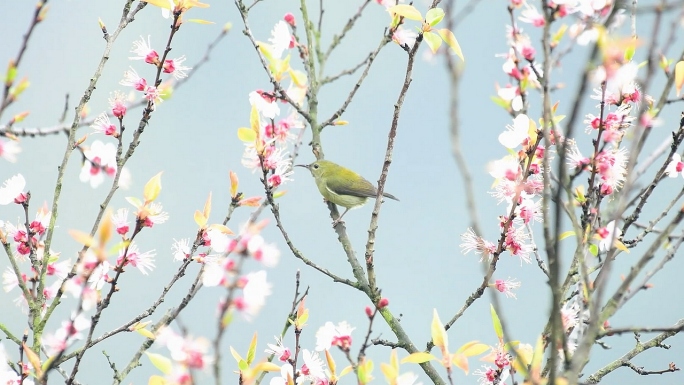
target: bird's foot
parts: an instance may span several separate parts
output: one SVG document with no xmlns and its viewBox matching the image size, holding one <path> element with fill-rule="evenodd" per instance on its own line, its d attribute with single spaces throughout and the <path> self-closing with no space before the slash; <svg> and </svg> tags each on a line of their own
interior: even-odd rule
<svg viewBox="0 0 684 385">
<path fill-rule="evenodd" d="M 333 229 L 334 228 L 339 224 L 343 224 L 345 223 L 341 218 L 337 218 L 339 219 L 334 220 L 332 224 Z"/>
</svg>

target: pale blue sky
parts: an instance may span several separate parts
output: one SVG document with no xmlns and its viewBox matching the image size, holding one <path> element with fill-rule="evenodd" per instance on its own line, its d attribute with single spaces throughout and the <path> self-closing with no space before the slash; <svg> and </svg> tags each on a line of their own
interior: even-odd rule
<svg viewBox="0 0 684 385">
<path fill-rule="evenodd" d="M 215 25 L 184 24 L 174 41 L 171 57 L 186 55 L 188 66 L 198 61 L 226 21 L 235 27 L 194 77 L 156 110 L 129 165 L 134 178 L 131 190 L 118 192 L 110 207 L 130 207 L 124 197 L 141 195 L 145 180 L 164 170 L 160 200 L 172 219 L 143 233 L 137 242 L 142 250 L 157 249 L 156 270 L 145 278 L 133 269 L 122 277 L 120 289 L 95 332 L 97 336 L 140 313 L 158 294 L 178 265 L 171 257 L 172 240 L 195 236 L 194 210 L 201 208 L 210 190 L 214 197 L 212 221 L 221 221 L 230 201 L 228 171 L 236 171 L 246 196 L 262 194 L 259 178 L 240 164 L 243 146 L 236 136 L 236 129 L 249 123 L 249 92 L 270 87 L 250 41 L 241 33 L 242 23 L 232 2 L 210 2 L 212 8 L 193 10 L 189 17 L 213 20 Z M 459 175 L 451 154 L 447 114 L 448 84 L 442 59 L 425 61 L 421 52 L 403 109 L 386 189 L 402 201 L 383 204 L 376 244 L 377 284 L 417 346 L 426 346 L 433 307 L 447 321 L 483 279 L 477 255 L 462 256 L 458 245 L 469 224 Z M 31 80 L 31 86 L 3 118 L 27 109 L 32 113 L 21 126 L 40 127 L 56 125 L 64 107 L 64 96 L 69 93 L 71 114 L 101 56 L 104 44 L 97 22 L 99 16 L 112 31 L 120 18 L 121 2 L 73 0 L 51 2 L 48 17 L 37 29 L 18 73 Z M 504 1 L 485 0 L 455 31 L 466 59 L 460 95 L 463 151 L 473 173 L 479 216 L 487 238 L 495 238 L 504 208 L 487 194 L 492 182 L 486 171 L 486 163 L 507 154 L 496 138 L 512 119 L 490 101 L 495 85 L 508 83 L 496 54 L 506 53 L 505 26 L 510 22 Z M 260 353 L 281 329 L 292 299 L 295 270 L 302 270 L 302 284 L 311 288 L 307 304 L 312 314 L 301 345 L 313 349 L 315 331 L 327 321 L 349 321 L 356 329 L 353 342 L 360 343 L 367 326 L 363 309 L 369 303 L 363 294 L 331 281 L 291 256 L 272 220 L 263 235 L 283 251 L 280 265 L 267 271 L 275 292 L 254 322 L 236 320 L 224 338 L 225 384 L 236 380 L 229 345 L 244 353 L 254 330 L 260 334 Z M 382 50 L 356 98 L 343 117 L 350 125 L 325 128 L 322 138 L 326 157 L 376 181 L 380 175 L 393 108 L 404 76 L 406 53 L 393 43 Z M 352 276 L 312 177 L 299 168 L 279 201 L 283 223 L 296 246 L 310 259 L 344 277 Z M 544 277 L 535 264 L 521 266 L 519 259 L 504 255 L 494 278 L 515 277 L 523 282 L 516 299 L 499 299 L 514 339 L 533 344 L 545 323 L 549 301 Z M 147 7 L 119 37 L 89 105 L 92 116 L 104 110 L 124 71 L 131 65 L 128 52 L 134 40 L 150 34 L 153 46 L 161 51 L 169 27 L 155 7 Z M 669 326 L 682 317 L 684 309 L 676 298 L 678 273 L 684 266 L 680 257 L 654 279 L 655 289 L 640 294 L 610 322 L 616 326 Z M 0 182 L 20 171 L 27 179 L 34 209 L 50 200 L 65 141 L 61 136 L 23 140 L 18 164 L 0 163 Z M 66 234 L 69 229 L 89 230 L 100 203 L 107 191 L 105 185 L 95 190 L 77 180 L 81 158 L 75 154 L 69 162 L 54 249 L 73 261 L 78 245 Z M 331 59 L 326 72 L 332 75 L 365 57 L 376 46 L 389 20 L 383 8 L 373 2 Z M 111 372 L 101 351 L 105 350 L 119 366 L 126 364 L 143 339 L 134 332 L 96 346 L 86 358 L 79 377 L 85 385 L 109 382 Z M 489 295 L 477 301 L 448 333 L 453 347 L 475 339 L 494 346 L 496 342 L 489 316 Z M 0 25 L 0 64 L 15 55 L 32 13 L 33 2 L 0 3 L 6 21 Z M 216 305 L 222 290 L 205 287 L 179 318 L 192 335 L 215 336 Z M 266 40 L 273 25 L 289 10 L 301 21 L 297 2 L 266 0 L 255 7 L 250 20 L 256 39 Z M 554 75 L 567 86 L 557 93 L 563 111 L 568 109 L 587 51 L 574 49 Z M 361 1 L 326 3 L 322 41 L 329 42 Z M 346 214 L 347 231 L 359 256 L 363 254 L 371 209 L 371 205 Z M 337 109 L 358 77 L 354 75 L 323 89 L 319 97 L 321 115 L 327 116 Z M 671 351 L 655 350 L 637 358 L 634 363 L 661 370 L 684 353 L 681 336 L 669 340 Z M 586 368 L 589 373 L 633 347 L 632 336 L 606 340 L 613 350 L 593 349 L 596 359 Z M 682 379 L 681 372 L 663 377 L 640 377 L 625 368 L 605 378 L 605 383 L 674 383 Z M 19 292 L 0 295 L 1 321 L 20 334 L 25 326 L 12 302 Z M 678 125 L 680 106 L 672 105 L 664 112 L 664 124 L 651 141 L 654 147 Z M 151 320 L 157 321 L 167 307 L 174 306 L 200 267 L 195 265 Z M 156 370 L 143 358 L 143 367 L 135 370 L 125 383 L 143 384 Z M 389 349 L 377 346 L 369 351 L 376 364 L 376 383 L 384 383 L 378 363 L 388 361 Z M 48 329 L 55 330 L 77 304 L 67 298 Z M 612 288 L 639 252 L 618 259 Z M 17 205 L 0 207 L 0 219 L 14 220 L 21 214 Z M 249 216 L 249 209 L 239 209 L 228 226 L 236 231 Z M 374 336 L 395 340 L 388 328 L 378 322 Z M 665 180 L 665 192 L 678 191 L 682 180 Z M 298 163 L 308 163 L 315 158 L 304 145 Z M 126 124 L 133 128 L 141 111 L 129 111 Z M 457 374 L 457 383 L 476 384 L 476 377 Z M 587 95 L 584 112 L 597 113 Z M 530 115 L 539 114 L 538 97 Z M 651 19 L 644 18 L 638 28 L 648 27 Z M 418 366 L 407 365 L 404 370 L 421 371 Z M 5 270 L 7 258 L 0 258 L 0 269 Z M 153 347 L 151 351 L 166 354 L 166 350 Z M 293 54 L 294 67 L 303 68 Z M 471 360 L 471 368 L 476 369 L 481 363 Z M 50 383 L 59 383 L 56 372 Z"/>
</svg>

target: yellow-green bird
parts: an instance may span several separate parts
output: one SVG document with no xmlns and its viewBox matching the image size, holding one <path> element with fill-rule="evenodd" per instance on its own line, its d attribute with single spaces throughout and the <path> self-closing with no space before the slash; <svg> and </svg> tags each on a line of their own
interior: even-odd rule
<svg viewBox="0 0 684 385">
<path fill-rule="evenodd" d="M 333 222 L 334 227 L 340 222 L 342 218 L 350 209 L 361 206 L 367 202 L 368 198 L 375 198 L 377 195 L 377 189 L 373 184 L 355 172 L 351 170 L 327 160 L 319 160 L 307 165 L 297 165 L 295 166 L 307 168 L 315 179 L 316 184 L 320 192 L 326 200 L 342 207 L 346 209 L 338 219 Z M 383 193 L 383 196 L 394 200 L 399 201 L 396 197 L 388 193 Z"/>
</svg>

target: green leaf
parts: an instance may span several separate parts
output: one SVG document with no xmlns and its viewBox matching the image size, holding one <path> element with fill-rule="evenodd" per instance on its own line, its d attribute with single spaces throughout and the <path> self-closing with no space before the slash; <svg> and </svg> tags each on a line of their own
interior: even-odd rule
<svg viewBox="0 0 684 385">
<path fill-rule="evenodd" d="M 257 342 L 257 333 L 255 333 L 250 344 L 249 349 L 247 353 L 246 361 L 249 365 L 250 364 L 252 363 L 255 357 Z"/>
<path fill-rule="evenodd" d="M 231 346 L 230 345 L 230 350 L 231 354 L 236 361 L 237 362 L 244 361 L 239 353 Z"/>
<path fill-rule="evenodd" d="M 242 141 L 246 143 L 254 143 L 257 137 L 256 133 L 251 129 L 246 127 L 240 127 L 237 132 L 238 138 Z"/>
<path fill-rule="evenodd" d="M 508 352 L 509 351 L 513 348 L 517 349 L 520 344 L 520 341 L 516 341 L 518 340 L 514 341 L 511 341 L 505 344 L 503 349 Z"/>
<path fill-rule="evenodd" d="M 436 25 L 440 22 L 441 22 L 445 15 L 445 12 L 440 8 L 433 8 L 427 11 L 425 22 L 426 21 L 432 28 Z"/>
<path fill-rule="evenodd" d="M 493 324 L 494 330 L 497 336 L 502 343 L 503 340 L 503 329 L 499 318 L 492 304 L 490 304 L 490 310 Z"/>
<path fill-rule="evenodd" d="M 491 96 L 490 99 L 497 105 L 507 110 L 511 109 L 510 108 L 510 102 L 498 96 Z"/>
<path fill-rule="evenodd" d="M 438 52 L 437 51 L 441 45 L 442 43 L 442 39 L 437 34 L 430 32 L 425 32 L 423 35 L 424 39 L 433 53 L 433 54 Z"/>
<path fill-rule="evenodd" d="M 249 366 L 247 362 L 243 360 L 241 360 L 238 362 L 238 366 L 239 370 L 243 372 L 248 370 L 249 368 Z"/>
<path fill-rule="evenodd" d="M 159 354 L 146 352 L 147 357 L 156 368 L 165 374 L 171 374 L 173 365 L 170 359 L 164 356 Z"/>
<path fill-rule="evenodd" d="M 403 4 L 399 4 L 388 8 L 387 11 L 391 13 L 391 14 L 395 14 L 404 17 L 404 18 L 419 21 L 423 20 L 421 13 L 414 7 L 410 5 Z"/>
<path fill-rule="evenodd" d="M 427 362 L 431 360 L 436 360 L 437 358 L 433 355 L 429 353 L 423 352 L 415 352 L 406 357 L 401 360 L 401 363 L 414 363 L 419 364 Z"/>
<path fill-rule="evenodd" d="M 597 256 L 599 252 L 598 246 L 595 244 L 590 244 L 589 247 L 589 251 L 593 256 Z"/>
<path fill-rule="evenodd" d="M 459 44 L 454 35 L 450 30 L 446 29 L 441 29 L 437 31 L 444 41 L 454 52 L 461 60 L 465 62 L 465 60 Z"/>
</svg>

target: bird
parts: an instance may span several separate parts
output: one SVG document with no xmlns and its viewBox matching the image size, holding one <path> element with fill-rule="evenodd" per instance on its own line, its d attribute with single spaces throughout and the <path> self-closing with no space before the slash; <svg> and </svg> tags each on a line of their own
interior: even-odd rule
<svg viewBox="0 0 684 385">
<path fill-rule="evenodd" d="M 309 170 L 314 178 L 320 193 L 326 200 L 340 206 L 345 207 L 345 210 L 340 217 L 333 222 L 333 227 L 340 223 L 343 217 L 349 210 L 364 205 L 368 199 L 377 197 L 377 189 L 373 184 L 355 172 L 349 169 L 327 160 L 317 160 L 310 164 L 306 165 L 300 164 L 294 166 L 305 168 Z M 388 193 L 383 193 L 383 196 L 398 201 L 400 200 L 393 195 Z"/>
</svg>

